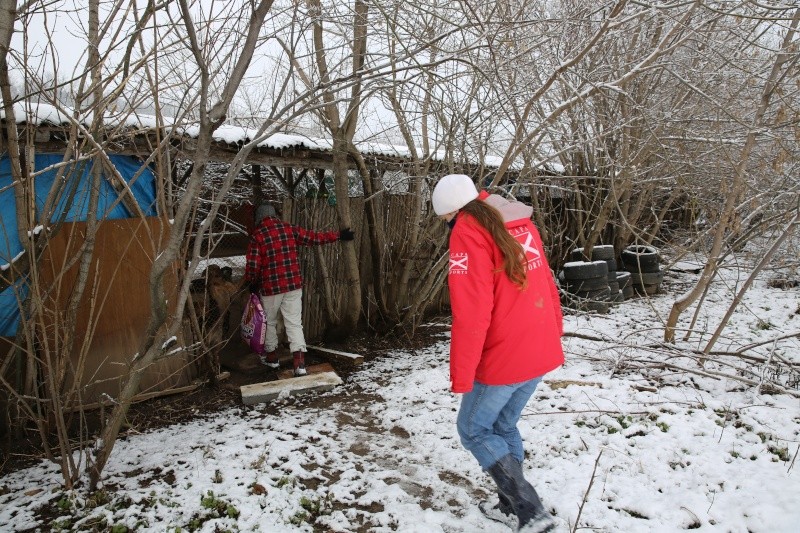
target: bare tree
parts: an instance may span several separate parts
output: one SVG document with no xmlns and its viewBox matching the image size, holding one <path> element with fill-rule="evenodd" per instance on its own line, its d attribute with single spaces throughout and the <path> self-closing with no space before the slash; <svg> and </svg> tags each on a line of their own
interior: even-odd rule
<svg viewBox="0 0 800 533">
<path fill-rule="evenodd" d="M 675 329 L 680 316 L 704 291 L 715 274 L 727 235 L 734 227 L 736 215 L 736 209 L 746 191 L 746 171 L 749 160 L 756 146 L 758 134 L 768 125 L 767 113 L 774 97 L 788 77 L 788 68 L 792 68 L 798 60 L 795 37 L 800 16 L 800 9 L 796 9 L 789 26 L 785 32 L 780 49 L 774 58 L 771 69 L 764 82 L 758 105 L 751 119 L 741 152 L 733 169 L 731 178 L 721 184 L 723 188 L 721 192 L 724 199 L 724 206 L 715 227 L 712 244 L 700 278 L 694 288 L 680 298 L 674 303 L 665 328 L 665 341 L 674 343 Z M 714 344 L 713 340 L 707 344 L 709 351 Z"/>
<path fill-rule="evenodd" d="M 425 207 L 429 186 L 440 173 L 463 172 L 506 193 L 529 192 L 552 259 L 561 260 L 567 247 L 612 242 L 619 248 L 631 242 L 666 242 L 678 217 L 683 225 L 706 218 L 711 229 L 691 228 L 683 243 L 687 250 L 710 250 L 701 283 L 675 303 L 664 336 L 673 341 L 680 315 L 702 297 L 721 260 L 749 240 L 765 238 L 768 258 L 796 227 L 798 98 L 792 75 L 797 70 L 796 5 L 697 1 L 682 3 L 543 1 L 401 3 L 361 1 L 339 4 L 317 0 L 274 6 L 270 0 L 241 2 L 236 9 L 187 0 L 132 7 L 121 1 L 106 5 L 111 16 L 101 20 L 98 0 L 91 0 L 83 65 L 66 75 L 10 48 L 13 34 L 33 13 L 49 13 L 40 2 L 5 2 L 0 9 L 0 88 L 5 116 L 5 151 L 11 164 L 17 232 L 25 253 L 2 275 L 1 286 L 28 283 L 31 295 L 19 300 L 24 313 L 14 348 L 0 362 L 3 389 L 36 425 L 50 458 L 58 460 L 68 486 L 83 470 L 71 453 L 69 407 L 81 402 L 80 374 L 90 338 L 77 338 L 77 306 L 87 298 L 106 305 L 91 279 L 100 222 L 96 193 L 100 179 L 112 183 L 127 211 L 144 225 L 146 217 L 108 158 L 114 144 L 128 142 L 133 111 L 152 114 L 147 162 L 156 169 L 159 214 L 170 221 L 163 233 L 152 231 L 146 237 L 158 253 L 149 276 L 150 316 L 119 397 L 86 464 L 92 487 L 99 481 L 146 368 L 188 347 L 174 347 L 182 327 L 192 274 L 201 262 L 203 240 L 253 148 L 283 126 L 319 125 L 331 141 L 337 220 L 341 227 L 355 225 L 349 199 L 352 190 L 364 193 L 368 257 L 360 263 L 355 244 L 345 244 L 346 294 L 338 299 L 330 286 L 322 289 L 339 331 L 351 331 L 365 314 L 362 303 L 373 296 L 383 326 L 416 325 L 445 285 L 447 231 Z M 62 312 L 50 301 L 59 281 L 43 285 L 36 259 L 65 222 L 56 206 L 75 197 L 67 178 L 81 166 L 91 167 L 93 212 L 63 267 L 77 271 L 75 290 L 48 336 L 48 315 Z M 17 126 L 19 111 L 33 112 L 33 101 L 46 103 L 66 118 L 68 139 L 63 160 L 52 166 L 60 177 L 41 207 L 35 204 L 34 128 Z M 225 123 L 256 129 L 198 210 L 216 131 Z M 409 155 L 402 166 L 378 166 L 359 147 L 359 141 L 390 138 L 406 145 Z M 386 221 L 398 216 L 389 179 L 404 173 L 403 206 L 407 229 L 402 239 L 388 235 Z M 177 180 L 174 143 L 186 129 L 193 131 L 191 162 Z M 382 112 L 380 128 L 365 130 L 369 110 Z M 20 383 L 5 383 L 8 370 L 18 363 Z M 165 286 L 178 269 L 177 288 Z M 11 78 L 18 68 L 25 74 L 21 83 Z M 725 319 L 706 348 L 709 354 Z M 195 240 L 186 239 L 188 227 L 198 234 Z M 298 184 L 283 180 L 290 192 Z"/>
<path fill-rule="evenodd" d="M 214 130 L 220 126 L 251 61 L 263 22 L 272 5 L 272 0 L 266 0 L 254 5 L 243 28 L 242 41 L 229 76 L 222 85 L 218 96 L 212 93 L 212 78 L 211 65 L 205 53 L 211 43 L 202 41 L 195 31 L 195 21 L 188 3 L 184 0 L 180 4 L 181 21 L 185 30 L 189 48 L 195 60 L 199 76 L 199 129 L 194 167 L 185 194 L 175 208 L 173 227 L 165 247 L 153 264 L 150 289 L 152 306 L 150 322 L 140 347 L 139 356 L 133 361 L 130 375 L 121 393 L 109 422 L 106 426 L 88 467 L 91 487 L 96 487 L 104 467 L 110 455 L 132 398 L 138 389 L 141 371 L 158 358 L 163 356 L 170 344 L 166 341 L 175 335 L 180 324 L 178 320 L 170 321 L 166 305 L 167 297 L 164 284 L 165 275 L 178 258 L 192 206 L 201 184 Z M 183 309 L 179 300 L 178 310 Z"/>
</svg>

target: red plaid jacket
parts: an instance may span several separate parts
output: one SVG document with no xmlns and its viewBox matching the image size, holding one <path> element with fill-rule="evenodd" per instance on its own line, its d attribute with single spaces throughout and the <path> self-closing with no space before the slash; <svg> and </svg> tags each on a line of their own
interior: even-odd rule
<svg viewBox="0 0 800 533">
<path fill-rule="evenodd" d="M 298 245 L 306 246 L 334 242 L 339 240 L 339 231 L 316 232 L 284 222 L 274 217 L 265 217 L 251 235 L 246 257 L 245 279 L 247 283 L 258 283 L 260 287 L 260 294 L 265 296 L 279 294 L 302 288 L 302 279 L 297 249 Z"/>
</svg>

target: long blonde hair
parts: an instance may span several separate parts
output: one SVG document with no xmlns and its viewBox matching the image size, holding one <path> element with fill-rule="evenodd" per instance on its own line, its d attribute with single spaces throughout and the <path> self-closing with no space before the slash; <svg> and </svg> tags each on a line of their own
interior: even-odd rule
<svg viewBox="0 0 800 533">
<path fill-rule="evenodd" d="M 469 215 L 488 231 L 499 248 L 503 257 L 503 270 L 510 280 L 522 289 L 527 288 L 527 272 L 525 255 L 521 244 L 508 233 L 501 215 L 497 209 L 487 204 L 481 200 L 477 199 L 471 201 L 461 208 L 461 211 Z"/>
</svg>

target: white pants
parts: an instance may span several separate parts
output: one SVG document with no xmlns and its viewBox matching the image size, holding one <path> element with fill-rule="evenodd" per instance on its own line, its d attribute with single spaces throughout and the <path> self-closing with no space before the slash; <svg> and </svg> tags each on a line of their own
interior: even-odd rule
<svg viewBox="0 0 800 533">
<path fill-rule="evenodd" d="M 302 289 L 297 289 L 290 292 L 266 296 L 260 296 L 266 319 L 265 353 L 276 350 L 278 343 L 277 328 L 279 311 L 281 313 L 292 353 L 299 351 L 306 352 L 306 347 L 302 324 Z"/>
</svg>

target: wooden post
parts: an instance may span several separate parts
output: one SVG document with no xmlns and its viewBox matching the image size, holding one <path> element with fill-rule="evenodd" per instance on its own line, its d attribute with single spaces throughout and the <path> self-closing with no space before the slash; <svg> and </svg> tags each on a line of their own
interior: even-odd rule
<svg viewBox="0 0 800 533">
<path fill-rule="evenodd" d="M 257 164 L 251 164 L 251 174 L 250 179 L 253 191 L 253 200 L 255 208 L 263 202 L 263 188 L 262 179 L 261 166 Z"/>
</svg>

